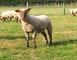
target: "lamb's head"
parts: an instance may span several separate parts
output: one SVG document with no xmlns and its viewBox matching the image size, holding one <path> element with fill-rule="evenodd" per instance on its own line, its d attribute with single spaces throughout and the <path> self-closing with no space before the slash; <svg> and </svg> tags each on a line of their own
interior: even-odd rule
<svg viewBox="0 0 77 60">
<path fill-rule="evenodd" d="M 32 8 L 26 9 L 23 8 L 23 9 L 16 10 L 14 11 L 18 13 L 18 17 L 22 20 L 26 19 L 29 14 L 28 13 L 31 9 Z"/>
</svg>

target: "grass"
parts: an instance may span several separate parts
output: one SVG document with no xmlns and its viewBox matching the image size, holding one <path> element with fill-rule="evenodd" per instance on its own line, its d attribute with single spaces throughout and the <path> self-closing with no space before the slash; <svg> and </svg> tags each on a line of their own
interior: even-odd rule
<svg viewBox="0 0 77 60">
<path fill-rule="evenodd" d="M 23 31 L 21 27 L 21 23 L 16 23 L 14 19 L 10 22 L 6 22 L 8 21 L 4 22 L 0 21 L 0 60 L 41 60 L 39 59 L 44 60 L 76 60 L 77 58 L 77 16 L 70 16 L 69 14 L 69 10 L 73 8 L 76 8 L 76 6 L 66 6 L 66 15 L 63 15 L 63 8 L 62 6 L 56 7 L 49 6 L 47 7 L 31 7 L 32 9 L 30 13 L 32 15 L 48 15 L 50 18 L 52 22 L 53 28 L 53 44 L 52 46 L 48 44 L 46 44 L 42 35 L 41 34 L 37 34 L 36 40 L 37 48 L 38 49 L 33 49 L 33 42 L 32 37 L 31 39 L 32 34 L 30 34 L 30 46 L 28 49 L 26 46 L 25 36 Z M 13 10 L 23 8 L 25 7 L 0 7 L 1 8 L 3 9 L 0 9 L 0 13 L 2 13 L 4 11 L 9 10 Z M 49 38 L 48 39 L 49 41 Z"/>
</svg>

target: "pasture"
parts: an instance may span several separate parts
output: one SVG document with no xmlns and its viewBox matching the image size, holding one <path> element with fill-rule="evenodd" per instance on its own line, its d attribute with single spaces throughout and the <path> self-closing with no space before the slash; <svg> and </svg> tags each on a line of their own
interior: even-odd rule
<svg viewBox="0 0 77 60">
<path fill-rule="evenodd" d="M 31 15 L 45 15 L 49 16 L 52 22 L 53 30 L 53 35 L 52 44 L 53 42 L 52 46 L 48 44 L 46 44 L 42 35 L 43 34 L 37 34 L 36 41 L 37 49 L 33 49 L 33 44 L 32 35 L 31 33 L 29 37 L 30 39 L 30 46 L 28 49 L 26 46 L 25 35 L 21 27 L 21 23 L 19 21 L 17 24 L 13 18 L 12 21 L 7 22 L 9 21 L 2 22 L 4 21 L 0 21 L 0 60 L 76 60 L 77 58 L 77 16 L 70 16 L 69 14 L 69 10 L 77 7 L 77 6 L 66 6 L 66 15 L 63 15 L 63 8 L 62 6 L 56 7 L 49 6 L 45 7 L 47 6 L 43 7 L 32 7 L 34 6 L 30 7 L 31 8 L 33 9 L 30 12 Z M 8 10 L 13 10 L 23 8 L 25 7 L 0 7 L 0 13 L 1 13 Z M 48 40 L 49 42 L 49 37 Z"/>
</svg>

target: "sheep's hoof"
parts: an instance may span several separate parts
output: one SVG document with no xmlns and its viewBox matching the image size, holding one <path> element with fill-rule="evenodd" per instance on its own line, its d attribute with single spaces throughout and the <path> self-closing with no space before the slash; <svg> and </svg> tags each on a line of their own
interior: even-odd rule
<svg viewBox="0 0 77 60">
<path fill-rule="evenodd" d="M 48 44 L 48 40 L 46 43 Z"/>
<path fill-rule="evenodd" d="M 52 45 L 52 42 L 49 43 Z"/>
<path fill-rule="evenodd" d="M 26 46 L 29 47 L 29 45 Z"/>
<path fill-rule="evenodd" d="M 38 48 L 36 47 L 35 45 L 34 49 Z"/>
</svg>

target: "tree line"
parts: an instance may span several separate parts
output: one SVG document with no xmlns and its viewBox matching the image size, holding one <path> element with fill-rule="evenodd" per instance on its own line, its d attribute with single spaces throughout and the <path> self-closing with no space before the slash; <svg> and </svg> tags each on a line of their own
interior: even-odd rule
<svg viewBox="0 0 77 60">
<path fill-rule="evenodd" d="M 14 5 L 12 6 L 22 5 L 26 5 L 26 1 L 27 2 L 31 5 L 32 4 L 36 4 L 36 3 L 44 5 L 44 4 L 57 3 L 64 3 L 62 2 L 67 3 L 75 2 L 73 3 L 77 2 L 77 0 L 0 0 L 0 5 L 7 6 Z"/>
</svg>

